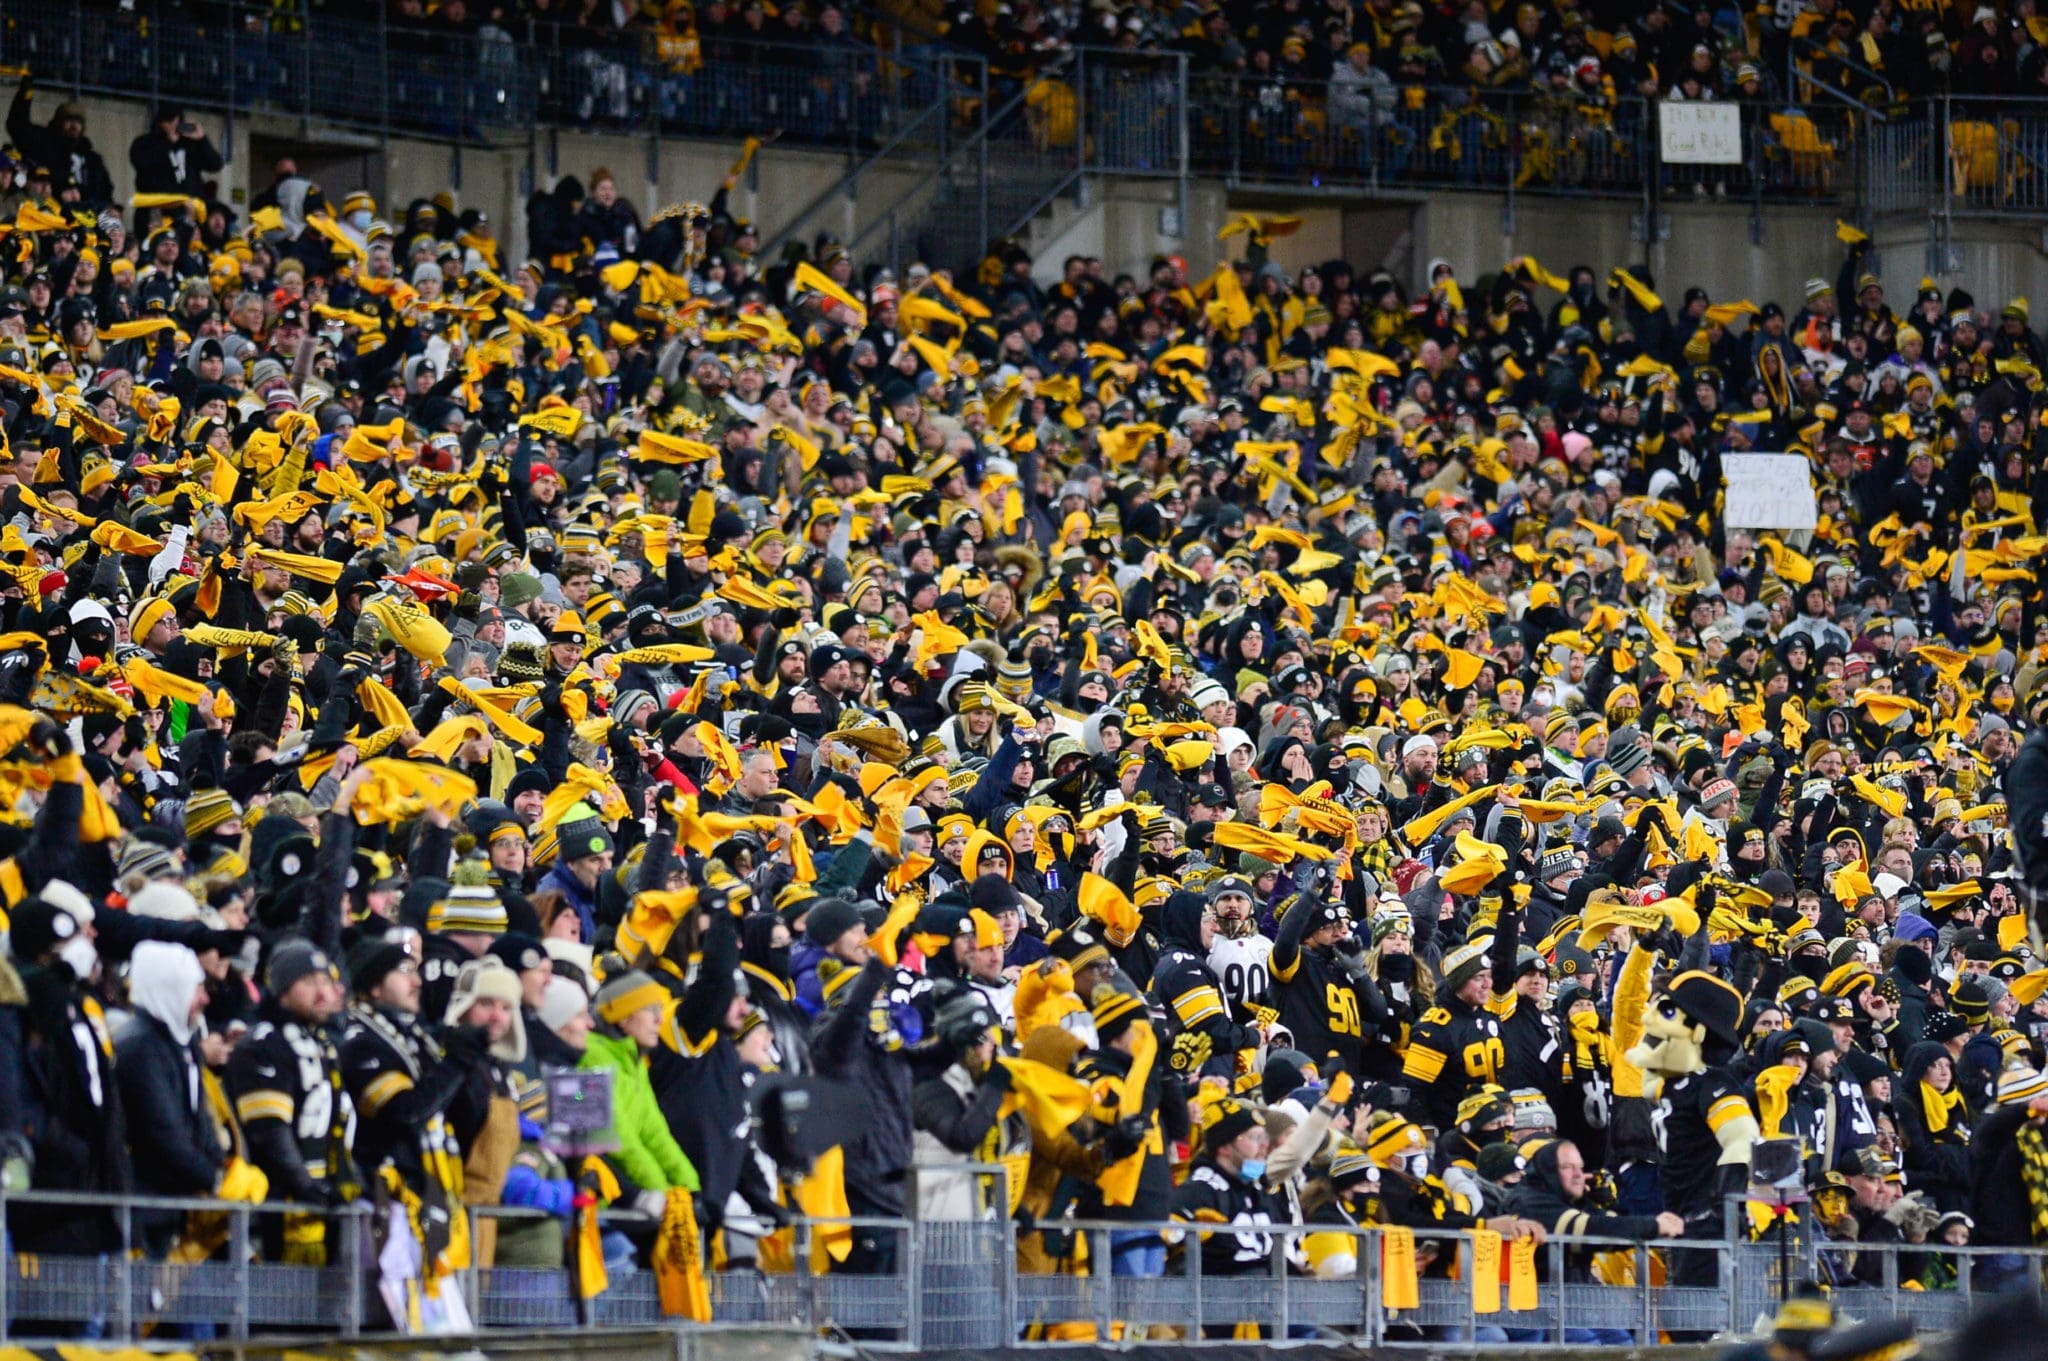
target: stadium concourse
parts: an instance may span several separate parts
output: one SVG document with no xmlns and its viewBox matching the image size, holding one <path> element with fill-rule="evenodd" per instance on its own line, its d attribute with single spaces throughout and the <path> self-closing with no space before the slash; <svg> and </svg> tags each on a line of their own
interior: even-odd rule
<svg viewBox="0 0 2048 1361">
<path fill-rule="evenodd" d="M 1228 262 L 1203 279 L 1162 257 L 1139 279 L 1077 257 L 1045 288 L 1019 247 L 882 271 L 827 240 L 768 262 L 726 195 L 643 214 L 598 166 L 534 194 L 518 259 L 451 193 L 404 205 L 281 171 L 240 215 L 212 193 L 219 152 L 178 106 L 134 130 L 98 129 L 28 78 L 9 109 L 0 249 L 0 903 L 0 1122 L 12 1334 L 97 1337 L 138 1323 L 128 1292 L 35 1285 L 209 1269 L 317 1272 L 315 1323 L 462 1331 L 503 1272 L 566 1273 L 585 1308 L 640 1290 L 659 1316 L 713 1319 L 746 1281 L 817 1275 L 869 1311 L 856 1336 L 921 1340 L 885 1292 L 991 1256 L 1039 1306 L 996 1342 L 1176 1336 L 1528 1342 L 1531 1301 L 1562 1300 L 1546 1339 L 1592 1347 L 1737 1328 L 1752 1251 L 1796 1250 L 1805 1287 L 1774 1313 L 1783 1352 L 1904 1346 L 1894 1332 L 1838 1330 L 1832 1300 L 1881 1296 L 1906 1315 L 2038 1280 L 2048 1221 L 2048 970 L 2027 910 L 2048 883 L 2048 618 L 2040 582 L 2042 347 L 2025 302 L 1935 286 L 1889 297 L 1853 225 L 1796 298 L 1723 300 L 1626 262 L 1513 259 L 1468 280 L 1439 260 L 1413 281 L 1334 260 L 1289 272 L 1268 257 L 1291 218 L 1231 221 Z M 1778 534 L 1728 526 L 1724 455 L 1803 455 L 1817 526 Z M 1370 1306 L 1354 1325 L 1272 1314 L 1262 1301 L 1336 1283 Z M 591 1152 L 550 1097 L 603 1091 L 610 1125 Z M 94 136 L 131 132 L 136 195 L 118 204 Z M 1191 1282 L 1195 1313 L 1139 1320 L 1146 1284 Z M 1800 1204 L 1739 1209 L 1754 1174 Z M 165 1315 L 160 1334 L 205 1338 L 213 1322 Z"/>
</svg>

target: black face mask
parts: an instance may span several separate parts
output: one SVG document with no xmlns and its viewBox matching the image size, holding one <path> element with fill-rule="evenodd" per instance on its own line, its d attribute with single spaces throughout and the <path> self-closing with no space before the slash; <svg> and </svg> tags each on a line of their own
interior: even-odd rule
<svg viewBox="0 0 2048 1361">
<path fill-rule="evenodd" d="M 793 730 L 814 739 L 821 737 L 825 731 L 825 717 L 820 713 L 800 714 L 792 713 L 788 720 Z"/>
<path fill-rule="evenodd" d="M 1789 964 L 1794 972 L 1813 981 L 1818 982 L 1825 978 L 1829 971 L 1826 957 L 1803 954 L 1795 957 Z"/>
<path fill-rule="evenodd" d="M 1381 981 L 1391 983 L 1407 983 L 1413 980 L 1415 963 L 1413 955 L 1397 954 L 1381 954 L 1378 963 L 1378 970 Z"/>
<path fill-rule="evenodd" d="M 770 947 L 767 953 L 767 969 L 778 978 L 786 982 L 791 976 L 791 946 Z"/>
</svg>

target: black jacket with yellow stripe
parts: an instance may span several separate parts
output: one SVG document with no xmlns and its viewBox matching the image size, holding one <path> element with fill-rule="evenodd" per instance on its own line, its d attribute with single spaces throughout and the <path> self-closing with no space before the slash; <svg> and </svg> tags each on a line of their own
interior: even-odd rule
<svg viewBox="0 0 2048 1361">
<path fill-rule="evenodd" d="M 1665 1082 L 1662 1095 L 1664 1114 L 1661 1128 L 1664 1154 L 1663 1207 L 1689 1220 L 1718 1219 L 1724 1196 L 1747 1182 L 1747 1165 L 1726 1163 L 1719 1133 L 1732 1122 L 1754 1121 L 1754 1114 L 1739 1084 L 1724 1067 L 1712 1067 Z"/>
<path fill-rule="evenodd" d="M 1367 1046 L 1394 1045 L 1400 1041 L 1400 1024 L 1368 977 L 1363 980 L 1326 948 L 1304 948 L 1303 942 L 1317 922 L 1321 899 L 1313 890 L 1299 895 L 1281 915 L 1270 961 L 1273 990 L 1282 1023 L 1293 1037 L 1294 1047 L 1325 1066 L 1325 1073 L 1339 1066 L 1357 1078 L 1365 1078 Z"/>
<path fill-rule="evenodd" d="M 1260 1043 L 1256 1029 L 1234 1021 L 1217 977 L 1204 956 L 1175 941 L 1161 954 L 1151 980 L 1151 994 L 1171 1012 L 1176 1033 L 1197 1032 L 1210 1038 L 1214 1055 L 1227 1056 Z"/>
<path fill-rule="evenodd" d="M 1274 1223 L 1277 1208 L 1258 1183 L 1223 1168 L 1207 1157 L 1198 1160 L 1173 1197 L 1173 1218 L 1198 1225 L 1202 1275 L 1225 1276 L 1269 1271 L 1273 1239 L 1264 1229 Z"/>
<path fill-rule="evenodd" d="M 337 1203 L 361 1182 L 349 1150 L 355 1112 L 349 1092 L 343 1086 L 339 1055 L 330 1029 L 304 1026 L 274 1001 L 264 1003 L 255 1026 L 235 1048 L 228 1063 L 225 1084 L 243 1129 L 251 1161 L 268 1177 L 272 1198 L 311 1204 Z"/>
<path fill-rule="evenodd" d="M 414 1015 L 375 1005 L 351 1006 L 347 1032 L 340 1049 L 341 1073 L 360 1120 L 353 1150 L 364 1173 L 371 1177 L 388 1162 L 415 1193 L 424 1193 L 436 1178 L 429 1161 L 461 1158 L 460 1141 L 449 1118 L 468 1081 L 471 1064 L 450 1056 Z"/>
<path fill-rule="evenodd" d="M 1113 1203 L 1104 1184 L 1121 1160 L 1130 1156 L 1130 1149 L 1113 1136 L 1104 1142 L 1104 1169 L 1095 1184 L 1079 1188 L 1076 1206 L 1079 1218 L 1161 1223 L 1172 1213 L 1175 1191 L 1171 1145 L 1189 1139 L 1188 1089 L 1168 1065 L 1163 1051 L 1149 1070 L 1139 1122 L 1143 1132 L 1135 1147 L 1144 1154 L 1132 1197 L 1124 1204 Z M 1076 1076 L 1101 1092 L 1122 1082 L 1134 1066 L 1131 1056 L 1111 1046 L 1085 1053 L 1078 1062 Z"/>
<path fill-rule="evenodd" d="M 1458 1102 L 1473 1087 L 1497 1081 L 1506 1056 L 1497 1015 L 1450 996 L 1445 1005 L 1428 1011 L 1413 1030 L 1404 1057 L 1404 1075 L 1415 1084 L 1418 1098 L 1430 1122 L 1444 1128 L 1453 1123 Z"/>
</svg>

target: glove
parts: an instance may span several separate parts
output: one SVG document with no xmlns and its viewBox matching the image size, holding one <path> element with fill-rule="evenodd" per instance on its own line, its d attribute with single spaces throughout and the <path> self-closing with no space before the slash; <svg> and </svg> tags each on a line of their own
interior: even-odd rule
<svg viewBox="0 0 2048 1361">
<path fill-rule="evenodd" d="M 1342 1110 L 1348 1103 L 1355 1087 L 1349 1073 L 1340 1069 L 1329 1080 L 1325 1101 L 1335 1109 Z"/>
<path fill-rule="evenodd" d="M 1353 935 L 1337 942 L 1332 949 L 1339 963 L 1351 977 L 1356 978 L 1366 973 L 1366 950 L 1364 944 Z"/>
<path fill-rule="evenodd" d="M 47 718 L 38 718 L 32 726 L 27 743 L 34 749 L 41 752 L 46 760 L 55 760 L 70 754 L 73 750 L 72 740 L 67 730 Z M 28 673 L 31 680 L 37 669 L 30 663 L 18 669 Z M 10 680 L 18 673 L 11 665 L 5 672 Z M 16 656 L 32 657 L 33 653 L 9 653 L 10 658 Z M 0 698 L 4 698 L 8 686 L 0 685 Z"/>
<path fill-rule="evenodd" d="M 1183 1032 L 1175 1037 L 1170 1048 L 1169 1066 L 1173 1071 L 1184 1074 L 1198 1072 L 1214 1053 L 1213 1042 L 1209 1036 L 1200 1032 Z"/>
<path fill-rule="evenodd" d="M 330 1209 L 339 1209 L 350 1203 L 354 1198 L 344 1186 L 328 1181 L 323 1180 L 311 1183 L 316 1193 L 308 1198 L 314 1203 L 318 1203 Z"/>
<path fill-rule="evenodd" d="M 443 1031 L 440 1037 L 443 1049 L 450 1060 L 467 1063 L 482 1059 L 488 1053 L 488 1039 L 482 1030 L 468 1026 L 452 1026 Z"/>
<path fill-rule="evenodd" d="M 635 1194 L 632 1209 L 657 1221 L 661 1220 L 665 1214 L 667 1203 L 667 1194 L 661 1191 L 640 1191 Z"/>
<path fill-rule="evenodd" d="M 1119 1121 L 1111 1130 L 1106 1140 L 1106 1151 L 1111 1162 L 1121 1161 L 1135 1153 L 1142 1147 L 1149 1128 L 1148 1124 L 1143 1117 L 1133 1116 Z"/>
<path fill-rule="evenodd" d="M 1916 1191 L 1903 1197 L 1883 1213 L 1885 1220 L 1900 1228 L 1904 1236 L 1918 1242 L 1940 1222 L 1940 1212 L 1925 1200 L 1924 1193 Z"/>
<path fill-rule="evenodd" d="M 16 1134 L 0 1135 L 0 1190 L 12 1192 L 29 1190 L 33 1180 L 34 1162 L 33 1148 L 23 1136 Z"/>
<path fill-rule="evenodd" d="M 0 702 L 24 707 L 28 706 L 43 668 L 39 654 L 27 649 L 16 649 L 0 656 Z M 62 729 L 45 719 L 37 722 L 31 738 L 46 729 L 65 744 L 64 750 L 69 751 L 68 740 Z"/>
</svg>

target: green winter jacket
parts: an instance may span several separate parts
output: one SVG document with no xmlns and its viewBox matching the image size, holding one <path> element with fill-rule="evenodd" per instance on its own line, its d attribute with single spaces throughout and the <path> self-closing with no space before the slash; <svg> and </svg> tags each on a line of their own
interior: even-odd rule
<svg viewBox="0 0 2048 1361">
<path fill-rule="evenodd" d="M 582 1070 L 607 1070 L 613 1072 L 613 1124 L 621 1146 L 612 1158 L 641 1190 L 663 1191 L 679 1187 L 695 1192 L 699 1189 L 698 1174 L 672 1135 L 658 1107 L 644 1062 L 634 1041 L 624 1036 L 613 1038 L 593 1030 L 578 1068 Z"/>
</svg>

